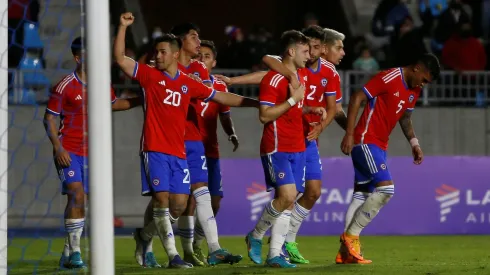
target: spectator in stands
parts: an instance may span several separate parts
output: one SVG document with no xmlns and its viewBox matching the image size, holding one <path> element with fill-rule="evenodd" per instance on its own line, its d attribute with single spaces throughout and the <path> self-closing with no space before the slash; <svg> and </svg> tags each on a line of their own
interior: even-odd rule
<svg viewBox="0 0 490 275">
<path fill-rule="evenodd" d="M 224 46 L 220 49 L 218 57 L 218 61 L 219 67 L 231 69 L 249 68 L 253 65 L 250 60 L 250 45 L 249 41 L 246 41 L 244 35 L 240 27 L 230 25 L 225 27 L 225 34 L 228 38 Z"/>
<path fill-rule="evenodd" d="M 377 72 L 379 70 L 379 66 L 377 61 L 376 60 L 371 54 L 370 48 L 368 46 L 364 46 L 361 51 L 361 55 L 354 61 L 353 65 L 353 69 L 366 72 L 373 73 Z"/>
<path fill-rule="evenodd" d="M 9 42 L 8 64 L 9 68 L 16 68 L 18 65 L 24 54 L 24 50 L 22 46 L 24 41 L 24 23 L 34 23 L 38 21 L 39 8 L 39 4 L 38 0 L 8 0 L 8 44 Z"/>
<path fill-rule="evenodd" d="M 393 66 L 405 66 L 413 63 L 421 56 L 425 53 L 427 53 L 427 50 L 423 41 L 423 32 L 421 28 L 416 28 L 415 29 L 413 19 L 409 16 L 404 19 L 402 23 L 396 26 L 394 35 L 392 37 L 392 52 L 394 55 L 392 59 L 394 63 Z"/>
<path fill-rule="evenodd" d="M 388 36 L 392 34 L 395 30 L 395 26 L 401 23 L 408 16 L 410 16 L 409 10 L 405 4 L 405 0 L 382 0 L 376 9 L 374 16 L 372 20 L 372 31 L 374 35 L 379 37 L 384 36 Z"/>
<path fill-rule="evenodd" d="M 439 18 L 440 15 L 448 8 L 449 2 L 448 0 L 419 0 L 419 11 L 421 19 L 423 23 L 423 34 L 428 36 L 431 34 L 433 26 L 434 21 Z"/>
<path fill-rule="evenodd" d="M 431 42 L 432 51 L 439 56 L 445 43 L 457 29 L 460 22 L 470 22 L 470 16 L 467 11 L 467 10 L 459 0 L 453 0 L 450 4 L 448 8 L 440 15 L 437 26 L 436 26 L 433 39 Z"/>
<path fill-rule="evenodd" d="M 459 24 L 459 27 L 455 33 L 445 42 L 442 53 L 442 63 L 447 68 L 458 72 L 467 71 L 480 71 L 485 69 L 487 58 L 484 47 L 480 41 L 472 35 L 472 28 L 471 23 L 468 21 Z"/>
</svg>

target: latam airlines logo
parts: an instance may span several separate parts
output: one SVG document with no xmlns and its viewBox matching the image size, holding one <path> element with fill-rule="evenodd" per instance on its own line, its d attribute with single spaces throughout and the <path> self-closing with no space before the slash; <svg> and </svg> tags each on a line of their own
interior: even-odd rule
<svg viewBox="0 0 490 275">
<path fill-rule="evenodd" d="M 272 194 L 266 190 L 266 186 L 256 183 L 252 183 L 251 187 L 247 187 L 247 198 L 251 204 L 251 216 L 250 216 L 252 221 L 256 221 L 260 217 L 262 212 L 265 205 L 272 200 Z"/>
<path fill-rule="evenodd" d="M 448 214 L 451 213 L 451 206 L 458 204 L 460 201 L 460 190 L 445 184 L 442 185 L 442 186 L 436 189 L 436 199 L 440 204 L 440 222 L 442 223 L 446 221 L 447 217 Z"/>
</svg>

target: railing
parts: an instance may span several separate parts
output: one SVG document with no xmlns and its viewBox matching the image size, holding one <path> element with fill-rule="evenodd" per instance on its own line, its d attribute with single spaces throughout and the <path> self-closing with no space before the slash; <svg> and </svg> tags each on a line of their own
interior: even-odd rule
<svg viewBox="0 0 490 275">
<path fill-rule="evenodd" d="M 423 106 L 445 106 L 449 105 L 458 106 L 473 106 L 482 107 L 490 104 L 490 72 L 484 71 L 468 72 L 458 73 L 451 71 L 442 71 L 439 79 L 424 88 L 423 92 L 419 100 L 419 104 Z M 26 104 L 45 103 L 49 95 L 49 89 L 66 74 L 71 72 L 64 70 L 9 70 L 9 103 L 14 104 Z M 372 74 L 360 71 L 339 71 L 342 81 L 341 85 L 344 99 L 343 103 L 347 104 L 352 93 L 361 89 L 364 84 L 368 81 Z M 230 92 L 251 97 L 258 97 L 258 85 L 235 85 L 229 88 Z M 119 95 L 124 90 L 138 90 L 139 86 L 133 83 L 128 79 L 125 83 L 113 85 Z M 235 70 L 217 69 L 212 73 L 230 76 L 242 75 L 251 72 L 247 70 L 233 69 Z"/>
</svg>

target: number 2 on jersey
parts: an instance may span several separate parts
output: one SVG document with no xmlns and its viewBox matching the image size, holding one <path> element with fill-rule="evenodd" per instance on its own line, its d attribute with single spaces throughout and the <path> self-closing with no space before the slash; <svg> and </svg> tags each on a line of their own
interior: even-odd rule
<svg viewBox="0 0 490 275">
<path fill-rule="evenodd" d="M 179 106 L 181 101 L 181 94 L 177 92 L 175 92 L 169 89 L 166 89 L 167 95 L 163 102 L 165 104 L 175 106 Z"/>
<path fill-rule="evenodd" d="M 396 112 L 397 115 L 402 109 L 403 107 L 403 105 L 405 102 L 404 100 L 400 100 L 400 102 L 398 104 L 398 108 Z"/>
</svg>

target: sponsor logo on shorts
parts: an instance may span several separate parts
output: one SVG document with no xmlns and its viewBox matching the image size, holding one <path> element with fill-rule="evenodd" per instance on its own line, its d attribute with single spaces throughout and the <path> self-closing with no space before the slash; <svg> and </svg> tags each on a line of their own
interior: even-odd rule
<svg viewBox="0 0 490 275">
<path fill-rule="evenodd" d="M 73 177 L 75 174 L 76 173 L 72 170 L 71 169 L 68 173 L 68 176 Z"/>
<path fill-rule="evenodd" d="M 386 165 L 384 164 L 382 164 L 380 165 L 381 169 L 386 170 Z"/>
<path fill-rule="evenodd" d="M 156 186 L 159 185 L 160 181 L 159 183 L 159 179 L 155 179 L 151 182 Z"/>
<path fill-rule="evenodd" d="M 278 175 L 280 179 L 283 179 L 285 177 L 285 173 L 284 172 L 280 172 Z"/>
</svg>

